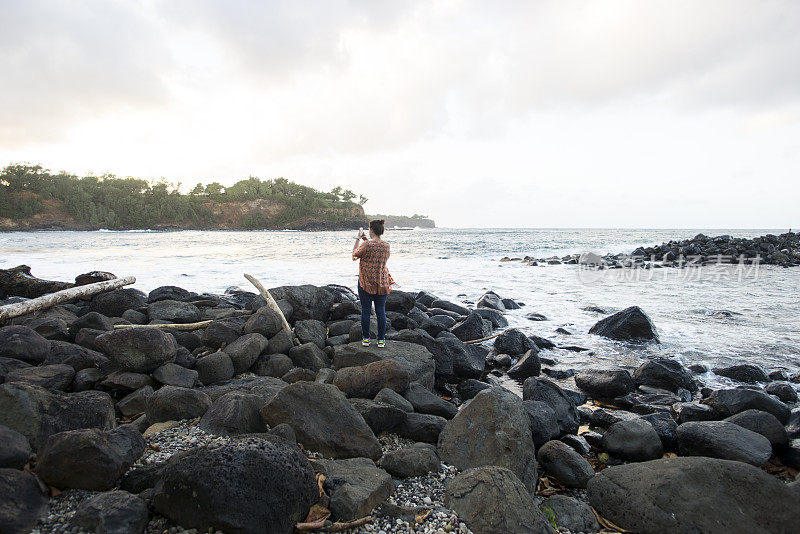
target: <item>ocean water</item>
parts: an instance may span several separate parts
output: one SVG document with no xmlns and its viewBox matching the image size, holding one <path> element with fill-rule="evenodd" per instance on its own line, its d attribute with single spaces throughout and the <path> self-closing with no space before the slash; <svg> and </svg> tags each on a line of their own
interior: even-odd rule
<svg viewBox="0 0 800 534">
<path fill-rule="evenodd" d="M 425 290 L 456 302 L 475 302 L 487 289 L 525 303 L 524 308 L 507 313 L 511 325 L 566 345 L 576 345 L 590 349 L 585 352 L 553 351 L 561 366 L 579 367 L 616 364 L 635 366 L 644 358 L 658 354 L 677 358 L 686 363 L 704 363 L 712 367 L 750 362 L 772 369 L 800 370 L 800 270 L 768 266 L 708 266 L 688 269 L 610 270 L 599 276 L 568 265 L 531 267 L 518 262 L 499 262 L 500 257 L 546 256 L 583 252 L 632 252 L 636 247 L 691 237 L 697 234 L 749 237 L 786 231 L 777 229 L 732 230 L 728 229 L 447 229 L 388 230 L 385 237 L 391 244 L 390 272 L 404 291 Z M 177 285 L 193 291 L 220 293 L 232 286 L 254 291 L 242 274 L 252 274 L 269 287 L 287 284 L 341 284 L 356 289 L 357 265 L 349 258 L 356 232 L 220 231 L 142 232 L 20 232 L 0 234 L 0 269 L 22 264 L 30 265 L 34 275 L 44 278 L 70 280 L 80 273 L 103 269 L 119 276 L 135 275 L 136 287 L 146 292 L 161 285 Z M 639 348 L 588 335 L 589 328 L 604 315 L 582 310 L 588 306 L 599 306 L 610 313 L 636 304 L 653 319 L 663 343 Z M 533 322 L 524 317 L 533 311 L 545 315 L 548 321 Z M 708 381 L 725 383 L 725 379 L 709 375 Z M 573 335 L 554 333 L 560 326 Z"/>
</svg>

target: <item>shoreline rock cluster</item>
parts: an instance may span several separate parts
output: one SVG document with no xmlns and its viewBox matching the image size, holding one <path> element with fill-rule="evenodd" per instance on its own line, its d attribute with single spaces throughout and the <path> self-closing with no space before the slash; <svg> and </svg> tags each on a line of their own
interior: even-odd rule
<svg viewBox="0 0 800 534">
<path fill-rule="evenodd" d="M 135 289 L 119 289 L 10 320 L 0 329 L 0 522 L 8 532 L 283 532 L 346 529 L 352 532 L 598 532 L 598 517 L 635 532 L 793 532 L 800 523 L 800 482 L 792 481 L 800 465 L 800 413 L 796 388 L 800 376 L 744 364 L 713 371 L 740 384 L 715 390 L 702 383 L 706 369 L 663 358 L 645 360 L 636 368 L 562 369 L 555 342 L 508 327 L 507 312 L 525 305 L 487 291 L 474 305 L 448 301 L 426 292 L 393 292 L 387 300 L 388 340 L 385 348 L 361 346 L 360 304 L 350 287 L 305 285 L 270 288 L 281 314 L 255 293 L 231 289 L 222 295 L 196 294 L 172 285 L 145 294 Z M 656 327 L 644 311 L 634 306 L 600 320 L 589 332 L 631 347 L 660 342 Z M 191 324 L 211 320 L 199 330 L 163 329 L 157 325 Z M 505 387 L 511 379 L 521 384 L 522 396 Z M 282 313 L 292 330 L 283 329 Z"/>
<path fill-rule="evenodd" d="M 541 258 L 529 256 L 513 258 L 503 257 L 500 262 L 521 261 L 530 266 L 567 264 L 572 265 L 578 264 L 606 268 L 643 267 L 647 268 L 696 266 L 714 264 L 750 264 L 754 263 L 787 267 L 800 266 L 800 233 L 791 231 L 779 235 L 769 234 L 751 239 L 745 238 L 735 238 L 729 235 L 710 237 L 700 234 L 690 239 L 672 241 L 649 247 L 639 247 L 629 254 L 623 253 L 608 253 L 602 256 L 594 253 L 574 254 Z"/>
</svg>

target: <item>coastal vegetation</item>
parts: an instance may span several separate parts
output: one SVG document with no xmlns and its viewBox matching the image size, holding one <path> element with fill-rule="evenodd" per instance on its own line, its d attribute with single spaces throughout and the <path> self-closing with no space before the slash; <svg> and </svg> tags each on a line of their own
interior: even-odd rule
<svg viewBox="0 0 800 534">
<path fill-rule="evenodd" d="M 181 183 L 173 183 L 166 180 L 152 181 L 130 177 L 121 178 L 110 174 L 78 176 L 64 172 L 53 173 L 39 165 L 11 164 L 0 171 L 0 218 L 24 223 L 17 229 L 40 227 L 87 229 L 97 228 L 120 229 L 145 228 L 214 228 L 237 229 L 282 228 L 348 228 L 363 225 L 365 218 L 362 206 L 368 199 L 339 186 L 325 192 L 281 178 L 263 180 L 252 176 L 227 187 L 217 182 L 199 183 L 187 194 L 181 193 Z M 15 226 L 6 222 L 5 227 Z"/>
</svg>

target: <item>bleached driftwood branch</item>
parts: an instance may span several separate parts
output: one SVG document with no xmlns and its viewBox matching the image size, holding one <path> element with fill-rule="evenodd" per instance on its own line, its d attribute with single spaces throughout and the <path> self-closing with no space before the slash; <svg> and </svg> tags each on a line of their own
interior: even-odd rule
<svg viewBox="0 0 800 534">
<path fill-rule="evenodd" d="M 208 320 L 204 321 L 191 323 L 165 324 L 146 324 L 142 325 L 134 324 L 118 324 L 114 325 L 114 329 L 138 328 L 147 327 L 179 331 L 191 331 L 205 328 L 215 321 L 212 320 Z"/>
<path fill-rule="evenodd" d="M 292 329 L 277 303 L 271 295 L 268 290 L 264 288 L 260 281 L 248 274 L 244 274 L 244 277 L 254 285 L 265 300 L 268 306 L 279 314 L 282 321 L 283 327 L 292 337 L 293 342 L 296 346 L 298 343 L 293 334 Z"/>
<path fill-rule="evenodd" d="M 69 301 L 78 298 L 86 297 L 132 284 L 136 281 L 135 277 L 131 276 L 129 277 L 119 278 L 71 288 L 62 290 L 23 302 L 0 306 L 0 321 L 2 321 L 52 307 L 60 303 Z"/>
</svg>

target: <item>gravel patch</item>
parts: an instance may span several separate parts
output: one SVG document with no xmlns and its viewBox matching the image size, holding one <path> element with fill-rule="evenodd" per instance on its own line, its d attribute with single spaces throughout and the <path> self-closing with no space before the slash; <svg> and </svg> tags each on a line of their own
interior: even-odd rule
<svg viewBox="0 0 800 534">
<path fill-rule="evenodd" d="M 460 522 L 456 514 L 444 506 L 445 484 L 459 473 L 454 466 L 443 464 L 439 472 L 395 481 L 395 490 L 386 502 L 393 506 L 393 515 L 380 509 L 374 509 L 371 522 L 363 526 L 344 532 L 366 534 L 415 533 L 438 534 L 456 533 L 472 534 L 466 525 Z M 198 427 L 196 420 L 183 420 L 176 426 L 154 434 L 146 440 L 147 446 L 144 453 L 133 467 L 164 462 L 176 453 L 211 444 L 226 443 L 235 438 L 216 436 L 205 432 Z M 69 524 L 81 502 L 98 492 L 83 490 L 67 490 L 51 499 L 49 513 L 30 534 L 91 534 Z M 200 534 L 197 529 L 184 529 L 162 516 L 153 514 L 145 530 L 145 534 Z M 384 453 L 413 445 L 414 441 L 385 433 L 378 437 Z M 431 511 L 420 524 L 414 520 L 415 513 Z M 322 458 L 322 454 L 304 451 L 309 458 Z M 211 534 L 224 534 L 219 531 Z"/>
</svg>

